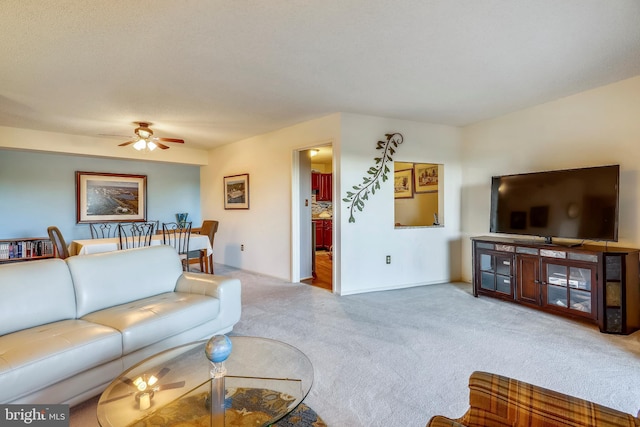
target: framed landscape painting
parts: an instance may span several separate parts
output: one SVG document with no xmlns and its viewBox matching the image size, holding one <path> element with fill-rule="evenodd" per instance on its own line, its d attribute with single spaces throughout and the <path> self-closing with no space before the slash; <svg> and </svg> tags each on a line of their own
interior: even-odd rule
<svg viewBox="0 0 640 427">
<path fill-rule="evenodd" d="M 249 209 L 249 174 L 239 174 L 241 175 L 225 176 L 224 179 L 224 209 Z"/>
<path fill-rule="evenodd" d="M 438 164 L 414 164 L 415 191 L 417 193 L 421 193 L 438 192 L 438 183 L 439 179 L 438 174 Z"/>
<path fill-rule="evenodd" d="M 77 223 L 139 221 L 146 221 L 146 175 L 134 175 L 76 171 L 76 189 Z"/>
<path fill-rule="evenodd" d="M 394 171 L 394 198 L 413 198 L 413 169 L 408 169 L 404 170 Z"/>
</svg>

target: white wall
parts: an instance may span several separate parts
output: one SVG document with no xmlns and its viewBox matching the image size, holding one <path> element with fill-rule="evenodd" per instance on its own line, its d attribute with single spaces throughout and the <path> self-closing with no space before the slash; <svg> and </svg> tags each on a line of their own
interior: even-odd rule
<svg viewBox="0 0 640 427">
<path fill-rule="evenodd" d="M 463 248 L 463 280 L 471 281 L 471 258 L 469 237 L 488 234 L 489 228 L 490 194 L 490 178 L 495 175 L 613 164 L 621 164 L 619 241 L 616 245 L 621 246 L 640 247 L 640 229 L 638 221 L 640 193 L 640 77 L 636 77 L 480 123 L 463 129 L 463 148 L 462 228 L 464 233 Z"/>
<path fill-rule="evenodd" d="M 334 195 L 334 224 L 339 223 L 340 262 L 341 294 L 348 294 L 445 282 L 460 279 L 460 190 L 462 179 L 460 156 L 461 139 L 459 129 L 454 127 L 359 115 L 343 114 L 342 119 L 339 165 L 339 193 Z M 444 185 L 444 227 L 394 229 L 393 164 L 387 181 L 381 184 L 381 189 L 369 197 L 362 212 L 355 212 L 355 223 L 349 223 L 348 205 L 341 200 L 346 196 L 346 190 L 362 183 L 368 169 L 374 165 L 374 157 L 380 157 L 380 150 L 375 149 L 377 141 L 386 140 L 385 133 L 398 132 L 404 136 L 404 143 L 398 147 L 393 160 L 423 163 L 444 163 L 443 181 Z M 391 264 L 385 264 L 387 254 L 391 256 Z"/>
<path fill-rule="evenodd" d="M 292 170 L 294 151 L 339 140 L 340 114 L 328 116 L 220 147 L 211 151 L 208 160 L 209 165 L 201 169 L 201 202 L 203 218 L 220 220 L 215 242 L 215 262 L 288 280 L 292 277 L 292 201 L 299 192 L 292 190 Z M 223 177 L 243 173 L 249 173 L 250 200 L 250 210 L 225 210 L 223 204 Z M 244 245 L 245 249 L 242 253 L 239 245 Z M 294 209 L 299 212 L 299 205 Z"/>
<path fill-rule="evenodd" d="M 337 293 L 348 294 L 457 280 L 460 276 L 460 229 L 459 212 L 461 179 L 460 156 L 460 131 L 453 127 L 349 114 L 336 114 L 221 147 L 211 152 L 208 166 L 202 168 L 202 200 L 203 218 L 219 219 L 220 227 L 216 237 L 216 262 L 288 280 L 291 276 L 292 233 L 292 151 L 332 141 L 334 156 L 334 287 Z M 370 197 L 364 210 L 356 215 L 356 223 L 348 223 L 348 206 L 340 200 L 346 196 L 346 188 L 359 184 L 379 151 L 375 149 L 377 141 L 385 138 L 384 134 L 393 131 L 401 132 L 405 138 L 394 159 L 419 162 L 444 163 L 444 205 L 445 227 L 394 229 L 393 173 L 378 193 Z M 223 210 L 223 176 L 250 173 L 250 209 L 246 211 Z M 392 255 L 392 264 L 385 264 L 386 255 Z M 240 251 L 240 244 L 245 244 L 245 252 Z"/>
</svg>

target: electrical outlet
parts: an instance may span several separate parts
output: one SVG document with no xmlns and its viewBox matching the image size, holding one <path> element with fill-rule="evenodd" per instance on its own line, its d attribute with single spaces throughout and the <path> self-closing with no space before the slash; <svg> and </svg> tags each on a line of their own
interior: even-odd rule
<svg viewBox="0 0 640 427">
<path fill-rule="evenodd" d="M 244 251 L 244 244 L 241 244 L 240 246 L 240 250 L 243 251 Z"/>
<path fill-rule="evenodd" d="M 391 257 L 392 256 L 388 255 L 386 257 L 386 264 L 391 264 Z"/>
</svg>

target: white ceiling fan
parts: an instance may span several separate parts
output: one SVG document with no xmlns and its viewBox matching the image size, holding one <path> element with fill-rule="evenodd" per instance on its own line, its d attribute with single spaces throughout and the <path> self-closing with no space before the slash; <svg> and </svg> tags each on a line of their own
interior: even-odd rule
<svg viewBox="0 0 640 427">
<path fill-rule="evenodd" d="M 149 128 L 152 123 L 146 122 L 135 122 L 133 123 L 139 126 L 134 130 L 135 136 L 132 140 L 119 144 L 119 146 L 126 146 L 132 144 L 134 149 L 139 150 L 147 150 L 152 151 L 157 148 L 164 149 L 171 148 L 161 142 L 179 143 L 184 144 L 184 139 L 153 137 L 153 131 Z"/>
</svg>

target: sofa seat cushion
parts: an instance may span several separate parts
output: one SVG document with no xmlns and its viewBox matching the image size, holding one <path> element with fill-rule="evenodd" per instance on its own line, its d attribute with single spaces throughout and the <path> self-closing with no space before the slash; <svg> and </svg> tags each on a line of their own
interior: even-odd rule
<svg viewBox="0 0 640 427">
<path fill-rule="evenodd" d="M 121 357 L 121 334 L 112 328 L 82 320 L 71 319 L 52 323 L 0 336 L 0 403 L 51 385 L 79 373 Z"/>
<path fill-rule="evenodd" d="M 123 354 L 127 354 L 170 337 L 217 318 L 220 310 L 220 304 L 218 299 L 209 296 L 176 292 L 166 293 L 119 305 L 85 315 L 82 319 L 111 327 L 120 331 L 122 335 L 122 342 Z"/>
</svg>

